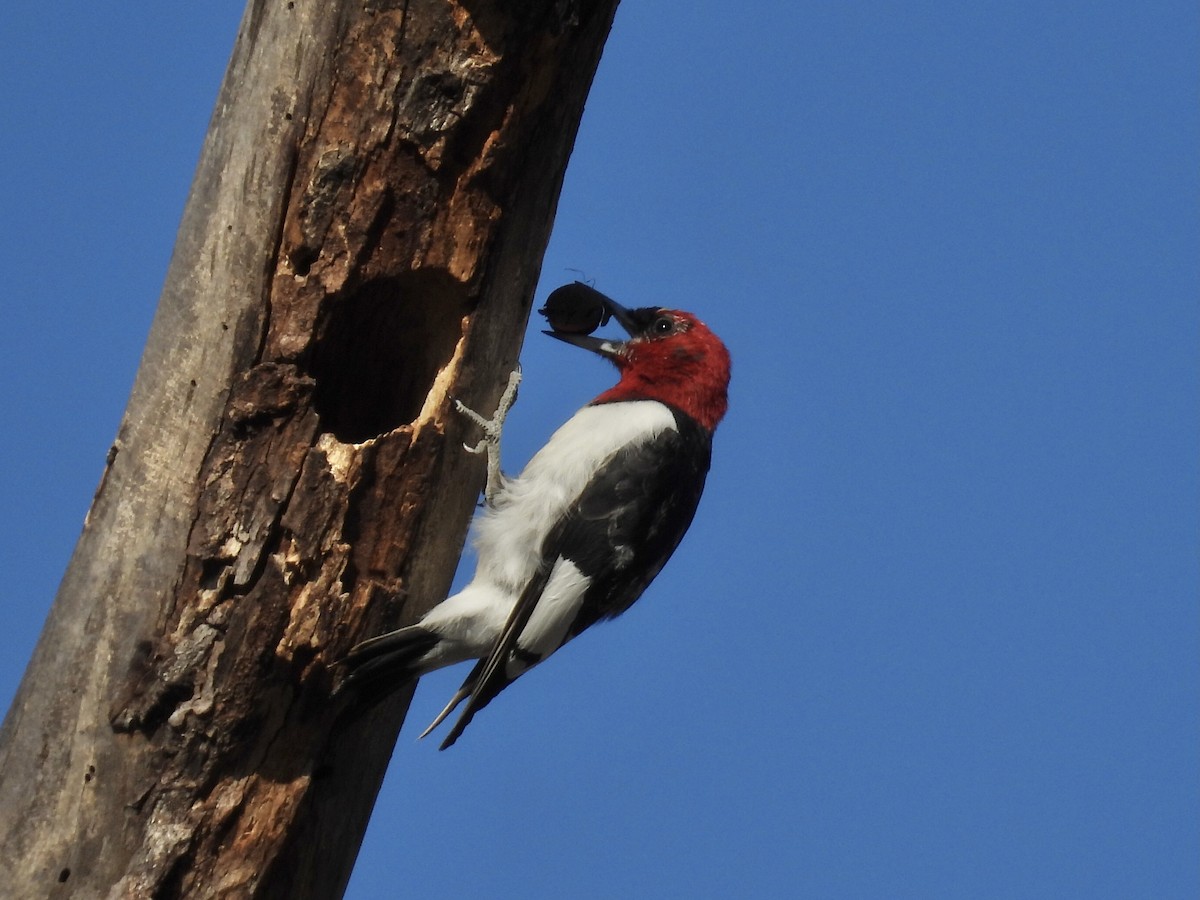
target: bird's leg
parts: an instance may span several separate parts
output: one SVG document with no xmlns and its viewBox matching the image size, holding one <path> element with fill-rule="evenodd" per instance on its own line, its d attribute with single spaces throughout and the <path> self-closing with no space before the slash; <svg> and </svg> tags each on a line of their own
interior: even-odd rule
<svg viewBox="0 0 1200 900">
<path fill-rule="evenodd" d="M 473 454 L 487 453 L 487 479 L 484 491 L 484 500 L 488 506 L 494 506 L 495 497 L 503 487 L 504 477 L 500 469 L 500 440 L 505 419 L 515 400 L 521 379 L 521 370 L 519 366 L 510 373 L 507 385 L 499 401 L 495 412 L 490 419 L 485 418 L 456 399 L 455 404 L 457 411 L 469 418 L 483 430 L 485 436 L 474 446 L 464 444 L 464 449 Z"/>
</svg>

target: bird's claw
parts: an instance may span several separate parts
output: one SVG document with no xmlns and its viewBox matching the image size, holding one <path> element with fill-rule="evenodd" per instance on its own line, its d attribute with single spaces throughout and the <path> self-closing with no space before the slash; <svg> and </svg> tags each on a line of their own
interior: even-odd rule
<svg viewBox="0 0 1200 900">
<path fill-rule="evenodd" d="M 476 444 L 474 449 L 464 444 L 470 452 L 477 453 L 482 452 L 482 447 L 490 440 L 498 440 L 503 421 L 512 402 L 510 398 L 506 407 L 505 404 L 506 393 L 502 398 L 495 414 L 492 419 L 488 419 L 467 406 L 460 400 L 456 398 L 454 402 L 456 410 L 467 417 L 484 431 L 485 436 Z"/>
<path fill-rule="evenodd" d="M 484 492 L 484 498 L 487 505 L 492 506 L 497 495 L 503 486 L 504 477 L 500 470 L 500 442 L 504 422 L 515 400 L 522 375 L 519 364 L 509 375 L 508 383 L 491 418 L 486 418 L 455 398 L 454 403 L 456 410 L 474 423 L 484 431 L 483 437 L 475 445 L 463 444 L 464 450 L 473 454 L 487 453 L 487 480 Z"/>
</svg>

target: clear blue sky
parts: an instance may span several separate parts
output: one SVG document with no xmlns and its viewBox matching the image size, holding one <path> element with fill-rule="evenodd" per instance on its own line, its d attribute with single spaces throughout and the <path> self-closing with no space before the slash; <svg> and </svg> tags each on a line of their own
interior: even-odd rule
<svg viewBox="0 0 1200 900">
<path fill-rule="evenodd" d="M 731 413 L 717 436 L 714 466 L 697 522 L 673 562 L 627 617 L 590 633 L 497 699 L 448 753 L 414 739 L 464 674 L 440 672 L 421 685 L 348 894 L 355 900 L 405 895 L 435 897 L 1193 898 L 1200 895 L 1200 427 L 1200 96 L 1195 2 L 628 3 L 618 13 L 571 164 L 539 296 L 581 272 L 621 301 L 692 308 L 726 338 L 736 360 Z M 3 288 L 0 508 L 0 703 L 10 702 L 82 522 L 135 373 L 203 134 L 241 12 L 239 2 L 51 5 L 16 0 L 0 34 Z M 507 468 L 518 468 L 555 426 L 613 379 L 604 364 L 531 331 L 522 357 L 527 379 L 505 445 Z"/>
</svg>

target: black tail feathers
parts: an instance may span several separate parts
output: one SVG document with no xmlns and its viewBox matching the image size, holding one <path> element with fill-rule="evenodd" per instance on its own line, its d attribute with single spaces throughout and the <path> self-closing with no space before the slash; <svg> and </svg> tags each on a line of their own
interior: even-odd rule
<svg viewBox="0 0 1200 900">
<path fill-rule="evenodd" d="M 439 637 L 429 630 L 414 625 L 374 637 L 355 646 L 339 663 L 346 672 L 335 690 L 336 694 L 352 691 L 364 695 L 364 699 L 379 698 L 409 682 L 421 674 L 418 664 L 422 657 L 438 643 Z"/>
<path fill-rule="evenodd" d="M 417 624 L 371 638 L 355 646 L 336 664 L 345 671 L 333 695 L 350 694 L 353 700 L 346 710 L 360 712 L 373 706 L 423 673 L 422 659 L 442 640 L 437 634 Z M 511 682 L 498 662 L 503 657 L 494 651 L 492 655 L 476 664 L 458 691 L 421 737 L 425 737 L 451 714 L 465 699 L 468 703 L 440 746 L 443 750 L 454 744 L 477 712 L 483 708 Z"/>
</svg>

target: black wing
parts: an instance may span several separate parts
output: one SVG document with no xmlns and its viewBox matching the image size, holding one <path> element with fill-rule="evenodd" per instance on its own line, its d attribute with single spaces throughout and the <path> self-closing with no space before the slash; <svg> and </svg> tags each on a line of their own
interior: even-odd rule
<svg viewBox="0 0 1200 900">
<path fill-rule="evenodd" d="M 700 499 L 711 458 L 711 435 L 687 416 L 676 413 L 677 430 L 665 430 L 651 440 L 622 448 L 603 466 L 560 522 L 551 529 L 543 545 L 538 572 L 523 592 L 490 654 L 474 668 L 455 697 L 471 699 L 440 748 L 452 746 L 475 714 L 514 680 L 507 672 L 507 662 L 520 651 L 516 643 L 535 608 L 555 564 L 561 559 L 571 560 L 589 580 L 581 606 L 564 639 L 568 641 L 599 620 L 617 616 L 633 604 L 671 556 L 689 527 Z M 531 666 L 537 659 L 522 660 Z"/>
<path fill-rule="evenodd" d="M 582 607 L 567 636 L 574 637 L 599 620 L 618 616 L 633 604 L 673 554 L 692 521 L 702 493 L 711 458 L 711 435 L 688 417 L 676 413 L 677 431 L 664 431 L 651 441 L 621 449 L 586 488 L 569 515 L 551 531 L 546 543 L 550 551 L 573 562 L 591 580 Z"/>
</svg>

